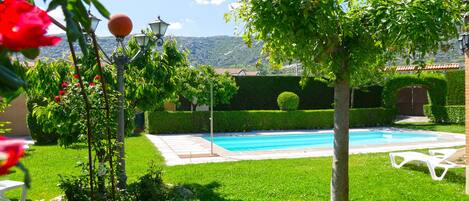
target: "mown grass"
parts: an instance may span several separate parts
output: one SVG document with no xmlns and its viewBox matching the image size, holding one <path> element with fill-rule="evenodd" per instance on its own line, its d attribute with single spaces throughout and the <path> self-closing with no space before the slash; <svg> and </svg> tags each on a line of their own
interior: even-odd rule
<svg viewBox="0 0 469 201">
<path fill-rule="evenodd" d="M 144 136 L 127 138 L 127 169 L 130 183 L 146 172 L 149 162 L 153 160 L 162 165 L 165 182 L 187 186 L 194 190 L 197 199 L 214 201 L 255 200 L 276 200 L 280 201 L 287 200 L 297 201 L 302 200 L 329 200 L 329 194 L 331 170 L 331 157 L 292 159 L 268 160 L 174 166 L 164 166 L 162 157 Z M 390 164 L 388 153 L 378 153 L 376 154 L 350 155 L 350 200 L 432 200 L 444 200 L 452 201 L 469 200 L 464 194 L 464 185 L 465 181 L 463 169 L 452 169 L 443 181 L 433 181 L 429 175 L 427 166 L 409 165 L 401 169 L 393 169 Z M 28 194 L 29 199 L 34 200 L 43 198 L 47 200 L 61 193 L 56 185 L 59 179 L 57 174 L 69 175 L 78 173 L 79 169 L 73 167 L 77 161 L 86 159 L 85 150 L 64 149 L 57 146 L 33 146 L 24 161 L 29 168 L 33 176 L 33 187 Z M 22 173 L 15 173 L 0 178 L 4 179 L 8 178 L 17 180 L 21 180 Z M 9 197 L 18 198 L 20 191 L 13 191 L 5 194 Z M 439 131 L 454 132 L 454 130 L 440 130 L 453 127 L 439 127 Z M 419 150 L 425 152 L 428 150 Z"/>
<path fill-rule="evenodd" d="M 400 124 L 395 124 L 393 125 L 394 127 L 411 129 L 426 130 L 456 133 L 465 133 L 465 125 L 463 124 L 444 124 L 426 123 L 398 123 Z"/>
<path fill-rule="evenodd" d="M 167 167 L 165 175 L 168 182 L 187 185 L 195 189 L 200 200 L 305 200 L 329 200 L 329 188 L 331 172 L 331 157 L 315 158 L 253 161 L 246 161 L 230 163 L 205 164 Z M 426 167 L 411 165 L 401 169 L 395 169 L 391 167 L 387 153 L 352 155 L 350 159 L 350 200 L 431 200 L 469 200 L 464 194 L 464 170 L 451 170 L 443 181 L 433 181 L 429 175 Z"/>
<path fill-rule="evenodd" d="M 70 149 L 65 149 L 55 145 L 49 145 L 47 146 L 33 146 L 27 150 L 27 155 L 22 161 L 29 170 L 32 177 L 32 187 L 28 192 L 28 199 L 35 200 L 43 199 L 48 200 L 62 194 L 57 185 L 60 179 L 58 175 L 76 175 L 80 173 L 80 168 L 76 167 L 78 161 L 87 161 L 87 154 L 85 147 Z M 137 137 L 131 137 L 126 139 L 127 163 L 127 173 L 129 182 L 135 181 L 140 176 L 144 174 L 148 168 L 150 162 L 153 160 L 157 163 L 162 164 L 162 157 L 156 151 L 155 147 L 147 140 L 145 136 L 139 136 Z M 14 173 L 0 177 L 0 181 L 7 179 L 21 181 L 23 180 L 23 173 L 17 169 L 13 168 Z M 20 190 L 14 190 L 6 193 L 6 197 L 18 199 L 21 193 Z"/>
</svg>

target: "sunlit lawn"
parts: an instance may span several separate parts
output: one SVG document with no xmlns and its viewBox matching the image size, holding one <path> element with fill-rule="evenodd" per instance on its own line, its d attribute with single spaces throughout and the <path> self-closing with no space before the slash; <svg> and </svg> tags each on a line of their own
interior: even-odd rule
<svg viewBox="0 0 469 201">
<path fill-rule="evenodd" d="M 317 158 L 289 159 L 236 162 L 163 167 L 165 181 L 169 183 L 186 185 L 194 190 L 197 199 L 202 200 L 308 200 L 329 200 L 329 188 L 331 172 L 331 158 L 327 157 Z M 464 194 L 464 169 L 451 170 L 443 181 L 433 181 L 429 175 L 426 166 L 409 165 L 402 169 L 395 169 L 391 167 L 387 153 L 352 155 L 350 159 L 350 200 L 469 200 Z M 47 200 L 61 193 L 56 185 L 59 179 L 57 174 L 75 174 L 80 170 L 74 167 L 77 161 L 86 159 L 85 150 L 63 149 L 57 146 L 33 146 L 24 161 L 29 168 L 33 176 L 33 187 L 28 194 L 28 198 L 34 200 L 43 198 Z M 161 165 L 163 160 L 156 150 L 144 136 L 127 138 L 127 168 L 129 180 L 133 181 L 140 175 L 144 174 L 150 161 L 154 160 Z M 459 126 L 449 126 L 431 125 L 440 131 L 455 132 Z M 15 173 L 2 178 L 21 180 L 22 173 Z M 19 198 L 20 191 L 13 191 L 5 195 L 14 198 Z"/>
<path fill-rule="evenodd" d="M 55 145 L 47 146 L 32 146 L 27 152 L 28 156 L 22 160 L 31 173 L 32 177 L 32 187 L 28 193 L 28 199 L 34 200 L 39 199 L 43 199 L 48 200 L 61 194 L 61 192 L 57 185 L 59 181 L 58 175 L 77 175 L 81 169 L 76 167 L 78 161 L 87 161 L 86 149 L 64 149 Z M 148 168 L 150 161 L 154 160 L 161 164 L 161 158 L 151 143 L 147 140 L 145 136 L 126 138 L 127 147 L 127 171 L 130 182 L 135 181 L 139 176 L 144 174 Z M 19 172 L 1 177 L 0 180 L 7 179 L 22 181 L 23 173 Z M 19 198 L 20 194 L 20 190 L 7 192 L 6 197 Z"/>
<path fill-rule="evenodd" d="M 463 124 L 444 124 L 426 123 L 402 123 L 398 124 L 393 124 L 394 127 L 411 129 L 428 130 L 445 132 L 458 133 L 464 133 L 465 131 L 465 125 Z"/>
</svg>

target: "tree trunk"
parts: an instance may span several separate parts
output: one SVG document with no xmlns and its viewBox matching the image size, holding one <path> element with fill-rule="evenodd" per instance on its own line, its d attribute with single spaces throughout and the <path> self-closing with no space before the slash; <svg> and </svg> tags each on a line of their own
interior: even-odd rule
<svg viewBox="0 0 469 201">
<path fill-rule="evenodd" d="M 347 201 L 349 198 L 349 190 L 348 167 L 349 145 L 349 115 L 350 93 L 347 68 L 344 64 L 342 71 L 342 76 L 338 76 L 335 84 L 334 99 L 335 103 L 334 110 L 334 149 L 332 165 L 331 192 L 331 201 Z"/>
</svg>

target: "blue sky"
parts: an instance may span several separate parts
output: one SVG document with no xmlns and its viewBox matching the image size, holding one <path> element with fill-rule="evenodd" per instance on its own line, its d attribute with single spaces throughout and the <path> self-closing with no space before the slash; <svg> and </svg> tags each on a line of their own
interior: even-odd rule
<svg viewBox="0 0 469 201">
<path fill-rule="evenodd" d="M 123 13 L 131 17 L 134 26 L 133 33 L 139 33 L 141 29 L 146 28 L 149 22 L 153 21 L 159 14 L 164 21 L 171 23 L 171 25 L 166 35 L 185 36 L 195 36 L 199 37 L 221 35 L 227 35 L 234 36 L 235 23 L 225 23 L 223 16 L 237 0 L 100 0 L 112 14 Z M 97 32 L 98 36 L 107 36 L 111 35 L 107 29 L 107 21 L 101 17 L 102 21 L 99 26 Z M 60 10 L 55 10 L 48 13 L 53 17 L 60 20 L 64 18 Z M 60 33 L 60 29 L 52 25 L 49 29 L 50 34 Z M 38 6 L 44 8 L 46 7 L 42 0 L 35 0 Z M 97 11 L 93 9 L 93 14 L 98 15 Z"/>
</svg>

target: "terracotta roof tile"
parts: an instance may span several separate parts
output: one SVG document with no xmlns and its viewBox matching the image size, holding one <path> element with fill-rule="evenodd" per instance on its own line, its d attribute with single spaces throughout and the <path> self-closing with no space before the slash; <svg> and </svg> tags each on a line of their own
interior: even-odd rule
<svg viewBox="0 0 469 201">
<path fill-rule="evenodd" d="M 419 69 L 422 70 L 428 71 L 441 70 L 455 70 L 460 69 L 460 64 L 456 63 L 451 63 L 453 64 L 442 64 L 428 65 L 423 69 Z M 414 65 L 408 65 L 406 66 L 396 66 L 396 71 L 400 72 L 407 71 L 416 71 L 418 70 L 418 66 Z"/>
</svg>

